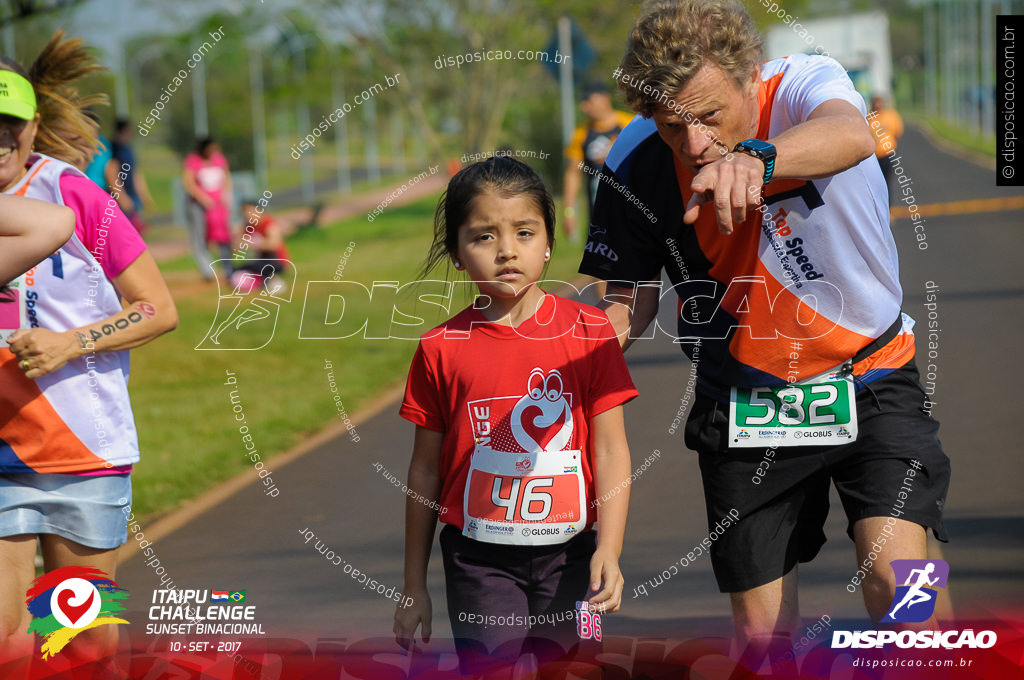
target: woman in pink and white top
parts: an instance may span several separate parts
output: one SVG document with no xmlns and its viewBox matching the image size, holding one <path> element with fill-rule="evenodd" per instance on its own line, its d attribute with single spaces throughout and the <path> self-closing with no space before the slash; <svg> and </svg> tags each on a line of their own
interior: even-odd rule
<svg viewBox="0 0 1024 680">
<path fill-rule="evenodd" d="M 6 337 L 8 346 L 0 346 L 0 635 L 0 653 L 31 652 L 25 594 L 35 574 L 34 559 L 40 543 L 46 571 L 68 566 L 95 567 L 114 579 L 116 548 L 127 540 L 127 513 L 131 500 L 130 472 L 140 453 L 128 391 L 129 350 L 148 342 L 178 325 L 174 302 L 145 243 L 117 206 L 117 202 L 71 164 L 97 146 L 96 127 L 81 110 L 98 97 L 79 97 L 73 81 L 98 69 L 81 40 L 68 40 L 58 31 L 28 70 L 12 59 L 0 57 L 0 192 L 65 207 L 75 214 L 74 232 L 52 254 L 9 285 L 20 297 L 17 331 Z M 65 657 L 92 659 L 109 657 L 117 640 L 117 626 L 100 626 L 83 631 L 61 653 Z"/>
<path fill-rule="evenodd" d="M 216 247 L 226 277 L 230 277 L 232 270 L 230 262 L 231 253 L 229 220 L 232 185 L 228 163 L 215 140 L 209 137 L 199 140 L 197 150 L 186 157 L 182 176 L 184 188 L 191 200 L 189 206 L 190 237 L 193 255 L 198 268 L 206 280 L 212 280 L 213 275 L 208 248 L 211 243 Z"/>
</svg>

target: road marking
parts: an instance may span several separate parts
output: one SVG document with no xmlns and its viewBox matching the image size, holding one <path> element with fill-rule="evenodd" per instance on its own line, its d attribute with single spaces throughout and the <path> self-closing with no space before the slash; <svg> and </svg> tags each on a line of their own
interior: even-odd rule
<svg viewBox="0 0 1024 680">
<path fill-rule="evenodd" d="M 923 217 L 932 217 L 948 215 L 954 215 L 1024 209 L 1024 195 L 1014 197 L 986 199 L 978 199 L 930 204 L 918 206 L 918 213 Z M 890 208 L 890 218 L 893 222 L 898 219 L 908 219 L 912 216 L 908 207 L 896 206 Z"/>
</svg>

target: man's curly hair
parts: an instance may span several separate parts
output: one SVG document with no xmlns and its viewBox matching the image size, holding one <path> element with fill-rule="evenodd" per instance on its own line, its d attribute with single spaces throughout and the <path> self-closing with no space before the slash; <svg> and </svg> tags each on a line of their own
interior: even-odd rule
<svg viewBox="0 0 1024 680">
<path fill-rule="evenodd" d="M 763 43 L 749 14 L 738 0 L 658 0 L 647 5 L 632 29 L 620 68 L 626 77 L 619 82 L 627 103 L 638 113 L 649 119 L 660 105 L 680 92 L 706 61 L 715 63 L 741 87 L 749 81 L 751 73 L 763 59 Z M 644 92 L 646 88 L 636 86 L 641 82 L 652 87 L 650 92 Z"/>
</svg>

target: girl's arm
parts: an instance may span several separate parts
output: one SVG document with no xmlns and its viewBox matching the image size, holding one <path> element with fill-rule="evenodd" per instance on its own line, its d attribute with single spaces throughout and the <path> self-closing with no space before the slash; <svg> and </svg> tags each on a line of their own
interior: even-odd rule
<svg viewBox="0 0 1024 680">
<path fill-rule="evenodd" d="M 75 224 L 75 213 L 69 208 L 34 199 L 0 194 L 0 251 L 4 252 L 0 264 L 0 285 L 5 285 L 54 252 L 71 237 Z"/>
<path fill-rule="evenodd" d="M 11 350 L 19 361 L 28 359 L 30 368 L 25 374 L 28 378 L 37 378 L 56 370 L 72 359 L 93 352 L 116 351 L 130 349 L 146 343 L 177 326 L 178 318 L 174 301 L 148 249 L 112 280 L 114 287 L 127 304 L 122 311 L 96 323 L 62 332 L 39 328 L 17 330 L 8 340 Z M 83 305 L 90 299 L 83 290 Z"/>
<path fill-rule="evenodd" d="M 590 422 L 592 442 L 594 477 L 599 526 L 597 547 L 591 561 L 591 588 L 596 594 L 589 599 L 589 603 L 596 605 L 603 611 L 613 612 L 619 609 L 624 582 L 618 563 L 622 548 L 628 507 L 631 468 L 630 455 L 626 438 L 622 406 L 617 406 L 593 417 Z"/>
<path fill-rule="evenodd" d="M 422 642 L 430 642 L 432 610 L 426 583 L 427 570 L 438 514 L 427 502 L 437 503 L 440 494 L 441 482 L 439 467 L 443 433 L 417 425 L 413 453 L 408 475 L 408 486 L 410 493 L 406 500 L 405 573 L 404 594 L 412 598 L 412 604 L 404 608 L 400 605 L 396 608 L 394 630 L 396 641 L 406 650 L 413 645 L 416 628 L 422 623 Z M 422 498 L 416 498 L 413 493 L 418 493 Z"/>
</svg>

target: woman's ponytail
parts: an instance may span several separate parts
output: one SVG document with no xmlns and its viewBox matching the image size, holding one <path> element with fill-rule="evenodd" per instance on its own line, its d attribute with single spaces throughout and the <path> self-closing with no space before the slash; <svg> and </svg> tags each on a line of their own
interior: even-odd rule
<svg viewBox="0 0 1024 680">
<path fill-rule="evenodd" d="M 99 148 L 98 125 L 86 112 L 87 107 L 109 103 L 106 94 L 80 95 L 73 83 L 86 76 L 104 70 L 87 50 L 82 39 L 69 39 L 63 31 L 57 31 L 28 70 L 28 78 L 35 90 L 40 118 L 40 123 L 35 142 L 35 150 L 75 165 L 87 164 Z"/>
</svg>

